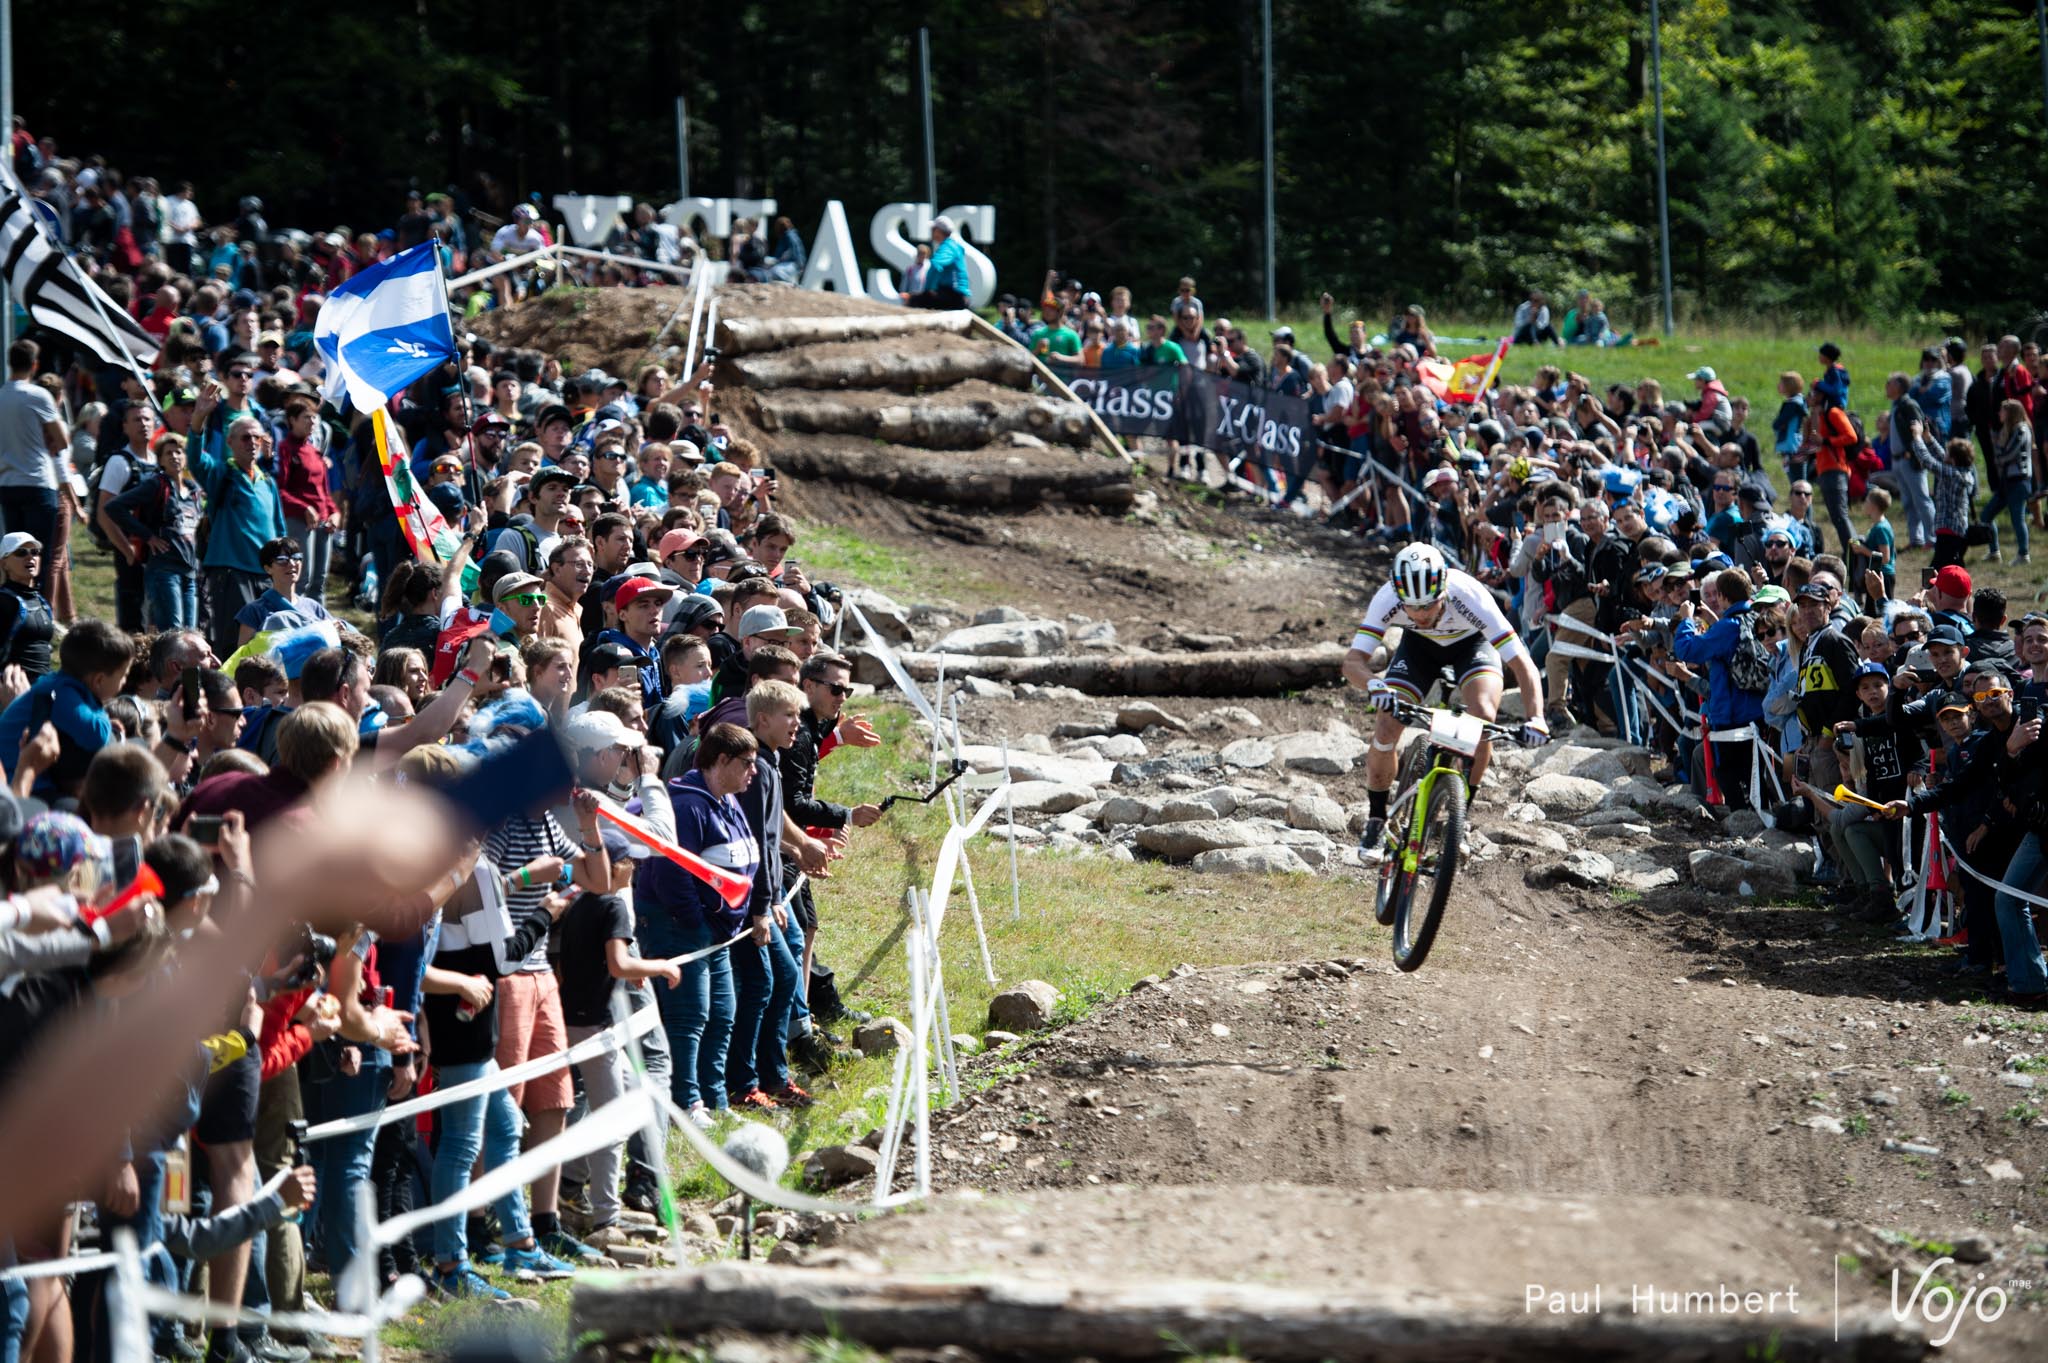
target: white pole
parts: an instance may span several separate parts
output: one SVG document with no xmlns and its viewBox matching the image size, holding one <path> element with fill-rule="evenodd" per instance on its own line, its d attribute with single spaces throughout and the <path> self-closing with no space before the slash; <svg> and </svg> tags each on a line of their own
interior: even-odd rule
<svg viewBox="0 0 2048 1363">
<path fill-rule="evenodd" d="M 688 122 L 685 96 L 679 94 L 675 100 L 675 120 L 678 157 L 678 166 L 680 197 L 687 200 L 690 196 L 690 168 L 688 150 Z"/>
<path fill-rule="evenodd" d="M 934 716 L 936 720 L 943 715 L 944 699 L 944 689 L 947 655 L 941 651 L 938 661 L 934 695 Z M 938 778 L 939 749 L 945 740 L 942 722 L 935 722 L 931 743 L 929 783 L 936 785 Z"/>
<path fill-rule="evenodd" d="M 135 1233 L 126 1227 L 117 1227 L 113 1233 L 113 1247 L 117 1256 L 114 1273 L 117 1292 L 110 1321 L 112 1358 L 118 1363 L 145 1363 L 153 1357 L 148 1321 L 141 1300 L 144 1278 Z M 6 0 L 0 0 L 0 9 L 4 9 Z"/>
<path fill-rule="evenodd" d="M 1658 206 L 1663 333 L 1668 336 L 1674 331 L 1669 219 L 1666 171 L 1666 150 L 1661 68 L 1661 24 L 1659 0 L 1650 0 L 1652 76 L 1654 95 L 1657 206 Z"/>
<path fill-rule="evenodd" d="M 1021 922 L 1021 894 L 1018 870 L 1018 854 L 1015 836 L 1014 795 L 1012 790 L 1006 790 L 1006 806 L 1005 815 L 1010 831 L 1007 839 L 1009 846 L 1010 877 L 1012 882 L 1013 920 Z M 1008 741 L 1005 733 L 1003 740 L 1004 777 L 1006 783 L 1010 782 Z"/>
</svg>

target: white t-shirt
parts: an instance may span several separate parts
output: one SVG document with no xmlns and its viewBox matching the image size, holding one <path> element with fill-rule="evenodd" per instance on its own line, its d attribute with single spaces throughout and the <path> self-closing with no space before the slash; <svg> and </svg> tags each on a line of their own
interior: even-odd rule
<svg viewBox="0 0 2048 1363">
<path fill-rule="evenodd" d="M 109 497 L 118 495 L 127 488 L 135 477 L 137 459 L 132 452 L 125 449 L 110 456 L 106 462 L 99 486 L 100 492 Z M 142 465 L 155 468 L 156 462 L 153 453 L 145 452 L 138 460 Z"/>
<path fill-rule="evenodd" d="M 1380 645 L 1391 625 L 1400 624 L 1406 632 L 1439 644 L 1457 643 L 1477 633 L 1496 649 L 1504 663 L 1522 652 L 1521 642 L 1490 591 L 1471 575 L 1455 568 L 1447 570 L 1443 611 L 1436 624 L 1426 629 L 1414 623 L 1401 604 L 1392 582 L 1383 584 L 1372 600 L 1350 647 L 1368 653 Z"/>
<path fill-rule="evenodd" d="M 1325 400 L 1324 415 L 1339 412 L 1348 413 L 1355 399 L 1355 389 L 1351 380 L 1347 377 L 1332 384 Z"/>
<path fill-rule="evenodd" d="M 9 381 L 0 391 L 0 486 L 56 488 L 55 468 L 49 452 L 46 426 L 61 419 L 52 394 L 32 380 Z"/>
<path fill-rule="evenodd" d="M 196 233 L 204 223 L 195 203 L 188 199 L 175 197 L 170 200 L 166 224 L 169 240 L 187 245 L 197 245 Z"/>
<path fill-rule="evenodd" d="M 492 238 L 492 249 L 499 254 L 507 256 L 523 254 L 544 248 L 546 244 L 539 232 L 531 227 L 522 230 L 517 223 L 506 223 L 498 229 Z"/>
</svg>

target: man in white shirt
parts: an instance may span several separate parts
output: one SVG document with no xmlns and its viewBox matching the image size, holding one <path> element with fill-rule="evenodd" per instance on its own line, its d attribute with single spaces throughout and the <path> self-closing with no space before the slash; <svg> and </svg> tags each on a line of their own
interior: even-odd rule
<svg viewBox="0 0 2048 1363">
<path fill-rule="evenodd" d="M 58 460 L 68 448 L 70 438 L 51 393 L 33 380 L 41 352 L 36 342 L 23 338 L 8 348 L 9 381 L 0 392 L 0 515 L 6 531 L 28 533 L 40 544 L 54 543 L 58 513 Z M 54 554 L 43 557 L 37 580 L 37 589 L 47 595 Z"/>
</svg>

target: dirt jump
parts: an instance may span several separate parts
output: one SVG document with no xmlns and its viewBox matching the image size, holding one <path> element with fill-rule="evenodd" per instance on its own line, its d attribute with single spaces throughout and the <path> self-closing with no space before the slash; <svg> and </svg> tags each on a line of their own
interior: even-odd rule
<svg viewBox="0 0 2048 1363">
<path fill-rule="evenodd" d="M 1988 1006 L 1951 981 L 1948 953 L 1876 937 L 1812 902 L 1798 883 L 1812 846 L 1654 779 L 1651 754 L 1579 728 L 1540 751 L 1499 753 L 1473 807 L 1473 842 L 1433 955 L 1417 974 L 1393 969 L 1357 856 L 1367 716 L 1343 691 L 1335 663 L 1387 560 L 1357 538 L 1166 477 L 1157 453 L 1130 465 L 1104 450 L 1069 402 L 1034 390 L 1021 351 L 969 328 L 826 295 L 749 285 L 720 291 L 719 404 L 788 476 L 793 514 L 881 547 L 930 585 L 864 606 L 926 682 L 944 653 L 976 767 L 1001 768 L 995 735 L 1011 737 L 1010 777 L 1074 792 L 1017 817 L 1010 835 L 1038 856 L 1103 856 L 1157 873 L 1219 912 L 1285 916 L 1299 875 L 1354 880 L 1363 928 L 1355 954 L 1161 971 L 1072 1021 L 968 1062 L 968 1096 L 933 1116 L 937 1198 L 902 1215 L 802 1218 L 771 1264 L 721 1263 L 579 1287 L 571 1332 L 587 1351 L 645 1351 L 696 1338 L 802 1358 L 797 1337 L 835 1335 L 897 1357 L 1382 1359 L 1386 1360 L 2048 1358 L 2048 1019 Z M 653 288 L 542 300 L 493 323 L 500 338 L 628 370 L 681 297 Z M 859 681 L 887 681 L 873 658 L 857 658 Z"/>
</svg>

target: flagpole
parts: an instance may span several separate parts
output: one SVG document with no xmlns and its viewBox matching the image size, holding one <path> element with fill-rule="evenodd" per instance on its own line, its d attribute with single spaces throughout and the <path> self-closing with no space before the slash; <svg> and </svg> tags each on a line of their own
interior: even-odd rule
<svg viewBox="0 0 2048 1363">
<path fill-rule="evenodd" d="M 5 151 L 9 173 L 13 172 L 13 47 L 11 13 L 11 0 L 0 0 L 0 128 L 6 138 Z M 4 351 L 13 341 L 13 306 L 7 280 L 0 275 L 0 351 Z"/>
<path fill-rule="evenodd" d="M 65 266 L 84 283 L 86 295 L 93 305 L 114 346 L 125 360 L 132 375 L 136 377 L 155 415 L 161 419 L 162 409 L 154 393 L 151 381 L 133 354 L 121 340 L 120 334 L 107 313 L 100 288 L 59 245 L 57 248 Z M 36 231 L 42 228 L 37 223 Z"/>
</svg>

